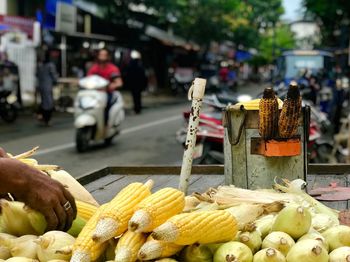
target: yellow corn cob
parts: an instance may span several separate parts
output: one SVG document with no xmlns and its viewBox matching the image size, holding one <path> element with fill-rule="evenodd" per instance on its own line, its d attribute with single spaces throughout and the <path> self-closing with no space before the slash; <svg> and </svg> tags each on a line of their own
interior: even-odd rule
<svg viewBox="0 0 350 262">
<path fill-rule="evenodd" d="M 259 110 L 259 106 L 260 102 L 261 99 L 255 99 L 245 102 L 241 102 L 234 105 L 235 108 L 240 108 L 242 106 L 247 110 Z M 282 108 L 283 102 L 281 99 L 277 99 L 279 108 L 280 109 Z"/>
<path fill-rule="evenodd" d="M 215 210 L 213 211 L 200 211 L 189 213 L 185 213 L 174 216 L 153 231 L 152 236 L 155 239 L 174 243 L 180 245 L 190 245 L 194 243 L 199 243 L 203 244 L 208 243 L 223 242 L 231 240 L 234 238 L 237 232 L 237 221 L 227 210 Z"/>
<path fill-rule="evenodd" d="M 265 139 L 271 139 L 276 137 L 278 132 L 278 119 L 279 115 L 278 102 L 274 92 L 272 88 L 265 88 L 263 97 L 260 101 L 259 106 L 259 135 Z"/>
<path fill-rule="evenodd" d="M 108 204 L 105 204 L 98 208 L 98 209 L 95 213 L 86 224 L 78 236 L 72 248 L 72 255 L 71 262 L 89 262 L 94 261 L 102 255 L 107 246 L 108 242 L 102 243 L 97 243 L 92 240 L 91 236 L 95 229 L 98 219 L 103 212 L 108 208 Z"/>
<path fill-rule="evenodd" d="M 141 247 L 146 241 L 146 235 L 142 233 L 137 233 L 129 231 L 128 231 L 122 235 L 117 244 L 115 251 L 115 259 L 113 259 L 117 262 L 135 262 L 137 259 L 138 254 L 139 250 Z"/>
<path fill-rule="evenodd" d="M 77 215 L 87 221 L 94 215 L 98 208 L 99 207 L 97 207 L 93 205 L 82 201 L 77 200 L 75 201 L 76 203 L 77 211 Z"/>
<path fill-rule="evenodd" d="M 147 239 L 146 243 L 142 246 L 138 254 L 138 258 L 141 260 L 150 260 L 160 258 L 164 258 L 172 256 L 179 252 L 185 246 L 174 244 L 174 243 L 156 240 L 149 236 Z"/>
<path fill-rule="evenodd" d="M 185 203 L 184 193 L 176 189 L 172 188 L 164 188 L 144 199 L 138 206 L 138 210 L 134 214 L 129 221 L 129 230 L 137 232 L 150 232 L 171 217 L 183 211 Z"/>
<path fill-rule="evenodd" d="M 301 98 L 297 83 L 292 82 L 289 87 L 288 93 L 283 105 L 281 113 L 279 120 L 279 136 L 282 138 L 291 138 L 296 135 L 297 135 L 298 131 L 299 119 L 301 111 L 302 103 L 302 98 Z"/>
<path fill-rule="evenodd" d="M 92 237 L 94 241 L 100 243 L 106 241 L 111 238 L 116 237 L 120 235 L 126 231 L 128 227 L 128 222 L 131 217 L 136 210 L 137 206 L 140 202 L 151 194 L 150 190 L 153 185 L 153 181 L 149 179 L 145 184 L 139 183 L 133 183 L 129 185 L 120 191 L 108 205 L 106 209 L 101 215 L 99 219 Z"/>
</svg>

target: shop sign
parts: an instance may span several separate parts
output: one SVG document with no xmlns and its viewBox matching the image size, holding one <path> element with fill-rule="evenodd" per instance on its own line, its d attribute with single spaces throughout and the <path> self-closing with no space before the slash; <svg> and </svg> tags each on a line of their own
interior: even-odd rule
<svg viewBox="0 0 350 262">
<path fill-rule="evenodd" d="M 32 37 L 33 33 L 33 29 L 34 19 L 17 16 L 0 15 L 0 31 L 19 31 L 25 33 L 30 37 Z"/>
<path fill-rule="evenodd" d="M 75 6 L 68 4 L 60 2 L 57 2 L 56 18 L 55 25 L 55 30 L 60 32 L 69 33 L 75 33 L 76 31 L 77 17 L 77 9 Z"/>
</svg>

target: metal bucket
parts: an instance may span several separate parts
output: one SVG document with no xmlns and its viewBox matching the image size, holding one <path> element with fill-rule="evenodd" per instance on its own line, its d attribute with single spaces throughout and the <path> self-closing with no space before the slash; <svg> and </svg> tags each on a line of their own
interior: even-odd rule
<svg viewBox="0 0 350 262">
<path fill-rule="evenodd" d="M 246 110 L 242 107 L 238 108 L 234 106 L 230 106 L 226 109 L 224 118 L 225 134 L 224 144 L 225 160 L 225 183 L 234 185 L 238 187 L 251 189 L 264 188 L 271 188 L 276 177 L 292 180 L 300 178 L 305 180 L 307 172 L 307 145 L 310 108 L 306 107 L 303 108 L 300 120 L 298 140 L 300 143 L 300 151 L 297 155 L 289 156 L 268 156 L 259 154 L 256 147 L 261 147 L 260 139 L 258 127 L 258 122 L 259 114 L 258 110 Z"/>
</svg>

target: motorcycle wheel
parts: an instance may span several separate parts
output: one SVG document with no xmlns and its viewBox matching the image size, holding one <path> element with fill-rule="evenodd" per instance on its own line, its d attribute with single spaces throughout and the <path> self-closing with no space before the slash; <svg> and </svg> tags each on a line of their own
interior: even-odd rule
<svg viewBox="0 0 350 262">
<path fill-rule="evenodd" d="M 14 105 L 10 104 L 6 104 L 3 109 L 2 109 L 0 113 L 1 117 L 4 121 L 8 123 L 12 123 L 16 120 L 17 116 L 17 110 Z"/>
<path fill-rule="evenodd" d="M 77 129 L 76 136 L 76 147 L 77 151 L 81 153 L 86 152 L 89 148 L 89 142 L 91 138 L 92 133 L 92 129 L 88 127 L 83 128 Z"/>
</svg>

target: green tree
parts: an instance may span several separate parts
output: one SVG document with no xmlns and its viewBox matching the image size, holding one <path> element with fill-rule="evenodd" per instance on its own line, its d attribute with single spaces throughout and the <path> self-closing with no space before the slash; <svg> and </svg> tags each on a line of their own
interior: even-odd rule
<svg viewBox="0 0 350 262">
<path fill-rule="evenodd" d="M 259 50 L 259 54 L 255 58 L 254 63 L 259 64 L 265 64 L 272 63 L 275 58 L 280 55 L 283 50 L 287 49 L 291 49 L 295 47 L 295 41 L 292 33 L 288 25 L 278 23 L 275 29 L 275 33 L 272 29 L 267 30 L 261 37 L 261 39 L 258 50 Z M 273 54 L 273 49 L 275 49 L 275 54 Z M 272 35 L 275 34 L 275 36 Z"/>
<path fill-rule="evenodd" d="M 304 0 L 303 4 L 307 11 L 305 15 L 306 17 L 314 19 L 318 22 L 322 29 L 321 31 L 322 35 L 322 44 L 329 46 L 337 46 L 339 42 L 339 38 L 338 37 L 341 32 L 342 27 L 349 27 L 350 11 L 350 1 L 346 0 Z"/>
</svg>

